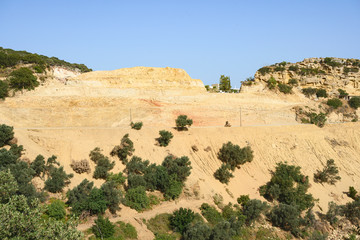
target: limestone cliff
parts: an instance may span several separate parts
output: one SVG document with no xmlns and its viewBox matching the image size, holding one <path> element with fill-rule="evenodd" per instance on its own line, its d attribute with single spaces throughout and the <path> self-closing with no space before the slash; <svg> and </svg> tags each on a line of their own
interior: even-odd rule
<svg viewBox="0 0 360 240">
<path fill-rule="evenodd" d="M 335 93 L 339 88 L 346 90 L 351 95 L 360 95 L 360 90 L 359 86 L 360 78 L 360 74 L 359 70 L 360 66 L 360 59 L 328 58 L 308 58 L 300 62 L 294 63 L 283 62 L 260 68 L 255 74 L 255 82 L 265 83 L 272 77 L 277 81 L 283 83 L 289 83 L 290 79 L 295 79 L 301 87 L 317 87 L 326 88 L 331 94 L 331 92 Z"/>
</svg>

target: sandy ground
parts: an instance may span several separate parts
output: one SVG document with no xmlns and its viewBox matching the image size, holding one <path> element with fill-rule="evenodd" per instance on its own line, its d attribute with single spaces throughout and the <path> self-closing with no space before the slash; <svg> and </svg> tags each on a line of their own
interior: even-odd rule
<svg viewBox="0 0 360 240">
<path fill-rule="evenodd" d="M 135 148 L 135 155 L 159 164 L 169 153 L 179 156 L 188 156 L 192 164 L 192 172 L 186 184 L 185 192 L 179 200 L 172 202 L 165 202 L 151 210 L 139 213 L 124 207 L 112 221 L 122 220 L 131 223 L 138 229 L 139 239 L 153 239 L 152 233 L 148 231 L 141 219 L 148 219 L 160 213 L 172 211 L 180 207 L 187 207 L 198 209 L 202 202 L 212 202 L 212 197 L 217 193 L 222 195 L 225 203 L 234 202 L 239 195 L 248 194 L 253 198 L 263 199 L 257 189 L 271 178 L 269 170 L 273 170 L 278 162 L 286 161 L 291 164 L 299 165 L 304 173 L 310 177 L 311 186 L 310 191 L 318 200 L 314 211 L 326 211 L 328 202 L 344 203 L 350 200 L 344 193 L 351 186 L 360 189 L 360 123 L 332 124 L 321 128 L 311 125 L 300 125 L 295 120 L 294 106 L 318 104 L 298 94 L 289 96 L 279 95 L 269 92 L 232 94 L 206 93 L 186 94 L 175 96 L 164 93 L 135 96 L 107 96 L 109 88 L 99 88 L 92 96 L 90 87 L 85 95 L 73 87 L 56 83 L 42 86 L 37 90 L 18 95 L 0 103 L 0 122 L 15 126 L 15 135 L 26 150 L 26 156 L 33 160 L 38 153 L 50 158 L 54 153 L 67 172 L 75 175 L 69 187 L 74 187 L 86 178 L 93 181 L 99 186 L 104 181 L 92 179 L 92 174 L 75 174 L 69 165 L 72 160 L 88 159 L 89 152 L 96 147 L 100 147 L 108 157 L 112 148 L 119 143 L 123 135 L 129 133 Z M 250 145 L 254 152 L 254 160 L 237 169 L 228 185 L 222 184 L 212 176 L 221 163 L 216 156 L 220 146 L 229 141 L 242 147 Z M 333 158 L 340 171 L 341 181 L 333 186 L 314 183 L 312 176 L 317 169 L 322 169 L 329 158 Z M 195 121 L 189 131 L 177 132 L 174 128 L 174 119 L 180 114 L 186 114 Z M 162 128 L 171 131 L 175 136 L 167 148 L 156 146 L 155 139 Z M 144 125 L 140 132 L 129 128 L 130 120 L 143 121 Z M 112 158 L 117 162 L 113 172 L 123 171 L 124 167 L 118 159 Z M 227 120 L 234 126 L 228 129 L 222 126 Z M 78 227 L 83 230 L 91 225 L 91 221 Z M 200 151 L 194 152 L 191 147 L 195 144 Z M 53 94 L 56 86 L 62 94 Z M 90 162 L 92 170 L 96 167 Z M 205 151 L 208 146 L 211 150 Z"/>
</svg>

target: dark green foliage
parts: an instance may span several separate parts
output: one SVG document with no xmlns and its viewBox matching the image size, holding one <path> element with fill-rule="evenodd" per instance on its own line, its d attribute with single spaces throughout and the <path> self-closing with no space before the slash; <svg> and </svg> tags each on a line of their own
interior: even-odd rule
<svg viewBox="0 0 360 240">
<path fill-rule="evenodd" d="M 324 126 L 327 119 L 326 118 L 326 114 L 322 113 L 316 114 L 318 113 L 312 112 L 307 114 L 310 119 L 310 123 L 315 125 L 321 128 L 322 127 Z"/>
<path fill-rule="evenodd" d="M 220 77 L 219 86 L 219 90 L 222 91 L 226 92 L 230 90 L 231 88 L 230 78 L 229 76 L 221 75 Z"/>
<path fill-rule="evenodd" d="M 33 66 L 33 68 L 36 73 L 43 73 L 45 71 L 46 67 L 45 65 L 37 65 Z"/>
<path fill-rule="evenodd" d="M 128 175 L 128 189 L 136 188 L 140 186 L 146 187 L 147 185 L 147 183 L 144 177 L 145 176 L 134 174 L 133 175 L 132 173 Z"/>
<path fill-rule="evenodd" d="M 323 61 L 324 63 L 332 67 L 339 67 L 343 65 L 341 63 L 336 61 L 332 58 L 328 57 L 326 57 Z"/>
<path fill-rule="evenodd" d="M 241 195 L 238 199 L 237 197 L 237 201 L 240 205 L 244 206 L 248 201 L 249 203 L 250 199 L 249 195 Z"/>
<path fill-rule="evenodd" d="M 230 165 L 226 164 L 223 163 L 220 168 L 217 169 L 214 174 L 215 179 L 219 180 L 222 183 L 228 184 L 230 178 L 234 177 L 232 173 L 230 171 L 231 168 Z"/>
<path fill-rule="evenodd" d="M 62 192 L 63 188 L 70 183 L 70 178 L 74 177 L 73 176 L 73 174 L 66 174 L 62 166 L 58 168 L 51 168 L 49 174 L 49 178 L 45 181 L 45 185 L 44 189 L 49 191 L 53 193 Z"/>
<path fill-rule="evenodd" d="M 135 151 L 133 142 L 130 140 L 129 135 L 130 134 L 125 134 L 121 140 L 121 141 L 120 145 L 115 146 L 111 152 L 110 155 L 113 156 L 117 155 L 124 165 L 125 164 L 127 163 L 127 158 L 128 156 L 132 156 L 133 152 Z"/>
<path fill-rule="evenodd" d="M 201 222 L 198 222 L 192 225 L 189 225 L 183 235 L 183 239 L 186 240 L 206 240 L 210 239 L 211 231 L 212 231 L 210 227 L 206 224 Z"/>
<path fill-rule="evenodd" d="M 128 174 L 144 174 L 146 170 L 150 163 L 149 160 L 147 160 L 143 161 L 140 157 L 134 156 L 133 156 L 130 161 L 126 164 L 126 169 L 125 169 Z"/>
<path fill-rule="evenodd" d="M 22 145 L 12 144 L 11 145 L 11 146 L 9 150 L 12 154 L 18 158 L 20 158 L 22 156 L 24 149 Z"/>
<path fill-rule="evenodd" d="M 73 212 L 77 215 L 79 215 L 84 211 L 88 210 L 88 206 L 89 196 L 94 184 L 93 182 L 89 182 L 86 178 L 80 184 L 67 192 L 67 197 L 68 199 L 67 204 L 72 207 L 72 212 Z"/>
<path fill-rule="evenodd" d="M 58 58 L 54 57 L 49 58 L 49 57 L 42 55 L 35 54 L 24 51 L 17 51 L 10 49 L 5 49 L 0 47 L 0 67 L 12 67 L 20 63 L 28 63 L 37 64 L 42 70 L 47 66 L 61 66 L 72 69 L 78 69 L 82 72 L 88 72 L 93 70 L 88 68 L 83 64 L 72 64 L 63 60 L 59 60 Z"/>
<path fill-rule="evenodd" d="M 130 124 L 132 129 L 139 130 L 142 128 L 143 124 L 142 122 L 137 122 L 135 123 L 131 122 L 131 124 Z"/>
<path fill-rule="evenodd" d="M 95 187 L 95 188 L 92 189 L 88 197 L 87 202 L 88 205 L 86 210 L 88 210 L 89 211 L 91 215 L 102 214 L 104 213 L 107 208 L 107 202 L 103 191 L 102 190 Z"/>
<path fill-rule="evenodd" d="M 316 94 L 316 95 L 318 98 L 321 97 L 326 98 L 328 96 L 326 90 L 324 89 L 317 89 Z"/>
<path fill-rule="evenodd" d="M 111 213 L 115 214 L 117 210 L 121 209 L 119 207 L 119 206 L 121 199 L 121 194 L 120 190 L 117 189 L 116 186 L 115 182 L 111 181 L 109 182 L 105 182 L 100 188 L 106 201 L 106 204 L 109 209 Z"/>
<path fill-rule="evenodd" d="M 286 231 L 290 231 L 293 235 L 297 236 L 299 235 L 300 217 L 300 212 L 298 208 L 296 206 L 285 204 L 280 203 L 279 205 L 274 207 L 268 215 L 269 220 L 271 221 L 274 226 L 279 227 Z"/>
<path fill-rule="evenodd" d="M 356 200 L 358 198 L 357 195 L 358 191 L 357 193 L 356 189 L 352 186 L 349 187 L 348 196 L 354 200 Z"/>
<path fill-rule="evenodd" d="M 42 155 L 38 155 L 32 163 L 31 161 L 30 167 L 34 170 L 35 174 L 34 176 L 40 177 L 42 175 L 40 174 L 45 174 L 46 168 L 45 163 L 45 159 Z"/>
<path fill-rule="evenodd" d="M 115 166 L 115 162 L 110 162 L 109 158 L 103 155 L 101 152 L 100 148 L 95 148 L 95 149 L 91 151 L 89 155 L 91 160 L 96 163 L 96 167 L 93 176 L 96 179 L 107 179 L 109 173 L 108 172 Z"/>
<path fill-rule="evenodd" d="M 230 142 L 224 144 L 218 153 L 218 157 L 223 163 L 231 165 L 230 166 L 231 170 L 233 170 L 240 165 L 241 165 L 247 162 L 251 162 L 253 159 L 253 152 L 249 146 L 242 148 L 241 149 L 239 145 L 234 145 Z"/>
<path fill-rule="evenodd" d="M 9 88 L 8 84 L 4 81 L 0 80 L 0 99 L 6 99 L 4 98 L 8 97 L 8 92 Z"/>
<path fill-rule="evenodd" d="M 352 223 L 355 225 L 359 226 L 360 222 L 360 198 L 357 198 L 357 199 L 344 205 L 341 210 L 343 215 Z"/>
<path fill-rule="evenodd" d="M 342 178 L 338 175 L 339 173 L 338 167 L 335 164 L 333 159 L 328 159 L 326 165 L 322 171 L 317 170 L 317 173 L 314 174 L 314 182 L 323 183 L 328 183 L 332 185 L 333 185 Z"/>
<path fill-rule="evenodd" d="M 178 182 L 176 175 L 171 175 L 169 179 L 169 180 L 168 184 L 165 185 L 165 189 L 164 194 L 165 199 L 175 199 L 179 197 L 182 191 L 183 185 L 183 183 L 179 181 Z"/>
<path fill-rule="evenodd" d="M 298 85 L 298 80 L 294 79 L 290 79 L 288 82 L 289 85 L 296 86 Z"/>
<path fill-rule="evenodd" d="M 326 234 L 325 232 L 324 234 L 318 231 L 314 231 L 311 236 L 310 236 L 308 240 L 326 240 L 328 236 L 327 232 Z"/>
<path fill-rule="evenodd" d="M 285 71 L 286 68 L 282 66 L 276 66 L 274 69 L 275 72 L 280 72 Z"/>
<path fill-rule="evenodd" d="M 314 200 L 311 194 L 306 193 L 309 187 L 309 182 L 308 177 L 301 174 L 299 166 L 289 165 L 286 163 L 278 163 L 276 167 L 275 171 L 271 171 L 271 179 L 267 184 L 260 187 L 260 195 L 265 197 L 269 201 L 277 200 L 281 203 L 298 206 L 298 210 L 304 210 L 309 208 L 314 205 Z"/>
<path fill-rule="evenodd" d="M 334 109 L 338 109 L 337 108 L 342 106 L 342 104 L 341 100 L 337 98 L 332 98 L 334 99 L 330 99 L 327 101 L 327 105 L 334 108 Z"/>
<path fill-rule="evenodd" d="M 168 145 L 173 137 L 173 134 L 171 132 L 164 130 L 160 130 L 162 131 L 159 131 L 160 136 L 157 140 L 160 146 L 164 146 L 164 147 L 168 146 Z"/>
<path fill-rule="evenodd" d="M 195 214 L 191 209 L 181 208 L 178 210 L 174 211 L 171 217 L 170 218 L 170 224 L 171 226 L 174 230 L 183 234 L 189 224 L 193 221 L 195 217 Z"/>
<path fill-rule="evenodd" d="M 329 223 L 333 225 L 334 224 L 338 221 L 338 217 L 341 213 L 341 207 L 339 207 L 336 203 L 332 202 L 329 202 L 328 205 L 328 210 L 325 216 L 325 218 Z"/>
<path fill-rule="evenodd" d="M 261 68 L 257 71 L 261 73 L 260 74 L 264 76 L 266 74 L 270 72 L 271 72 L 271 68 L 267 67 L 263 67 Z"/>
<path fill-rule="evenodd" d="M 277 82 L 274 77 L 270 77 L 270 78 L 267 82 L 267 87 L 270 89 L 274 89 L 276 87 L 277 83 Z"/>
<path fill-rule="evenodd" d="M 191 163 L 186 155 L 179 158 L 175 157 L 172 155 L 168 155 L 164 160 L 162 163 L 162 167 L 163 166 L 167 169 L 169 176 L 174 175 L 175 175 L 175 180 L 179 181 L 180 182 L 185 182 L 187 178 L 191 173 L 191 168 L 192 170 Z"/>
<path fill-rule="evenodd" d="M 299 68 L 297 65 L 291 65 L 293 66 L 289 66 L 288 70 L 289 68 L 289 72 L 290 71 L 298 72 Z"/>
<path fill-rule="evenodd" d="M 8 79 L 9 83 L 9 87 L 17 91 L 20 90 L 26 89 L 28 90 L 32 90 L 39 85 L 39 82 L 38 82 L 36 77 L 35 77 L 30 69 L 23 67 L 21 68 L 13 71 L 10 75 Z"/>
<path fill-rule="evenodd" d="M 206 91 L 209 91 L 210 90 L 210 86 L 209 85 L 205 85 Z"/>
<path fill-rule="evenodd" d="M 0 204 L 3 203 L 8 203 L 11 197 L 15 195 L 18 189 L 18 185 L 15 179 L 11 173 L 9 169 L 5 170 L 0 171 Z"/>
<path fill-rule="evenodd" d="M 348 94 L 345 90 L 341 89 L 338 89 L 339 95 L 340 98 L 348 96 Z"/>
<path fill-rule="evenodd" d="M 358 109 L 356 108 L 360 107 L 360 97 L 352 97 L 348 102 L 348 103 L 350 106 L 351 107 L 355 109 Z"/>
<path fill-rule="evenodd" d="M 214 226 L 214 227 L 211 233 L 210 238 L 212 240 L 219 240 L 228 239 L 232 239 L 232 237 L 236 235 L 236 232 L 234 228 L 233 230 L 231 223 L 227 221 L 223 221 Z"/>
<path fill-rule="evenodd" d="M 355 67 L 351 67 L 351 68 L 344 67 L 343 71 L 346 75 L 347 74 L 350 72 L 355 73 L 359 72 L 359 68 Z"/>
<path fill-rule="evenodd" d="M 115 228 L 114 224 L 111 223 L 108 218 L 104 219 L 102 215 L 99 215 L 97 219 L 95 221 L 95 225 L 92 226 L 92 231 L 97 238 L 102 238 L 100 239 L 109 238 L 113 236 L 115 232 Z"/>
<path fill-rule="evenodd" d="M 292 93 L 292 86 L 285 84 L 279 83 L 278 85 L 279 91 L 283 93 L 288 94 Z"/>
<path fill-rule="evenodd" d="M 112 173 L 109 173 L 106 181 L 109 182 L 113 182 L 115 187 L 115 188 L 120 189 L 121 187 L 125 182 L 126 181 L 126 177 L 125 176 L 124 177 L 122 172 L 120 172 L 116 174 Z"/>
<path fill-rule="evenodd" d="M 132 208 L 138 211 L 141 211 L 147 208 L 149 208 L 150 202 L 146 194 L 145 189 L 143 186 L 137 186 L 139 187 L 129 189 L 126 194 L 125 197 L 125 204 L 131 208 Z"/>
<path fill-rule="evenodd" d="M 320 74 L 325 74 L 325 71 L 321 70 L 317 68 L 300 68 L 300 75 L 307 76 L 312 76 Z"/>
<path fill-rule="evenodd" d="M 216 210 L 215 207 L 213 207 L 206 203 L 203 203 L 200 208 L 201 212 L 201 213 L 204 217 L 211 225 L 215 225 L 221 221 L 223 220 L 221 213 Z"/>
<path fill-rule="evenodd" d="M 243 210 L 242 212 L 245 217 L 246 215 L 246 223 L 249 225 L 253 223 L 255 221 L 259 219 L 260 215 L 266 211 L 269 207 L 267 203 L 256 199 L 252 199 L 252 200 L 247 201 L 247 203 L 243 205 Z"/>
<path fill-rule="evenodd" d="M 152 164 L 146 169 L 146 171 L 143 179 L 145 180 L 147 189 L 152 191 L 154 190 L 158 190 L 164 193 L 169 186 L 169 176 L 168 171 L 164 166 Z"/>
<path fill-rule="evenodd" d="M 312 88 L 308 87 L 310 88 L 304 88 L 303 87 L 302 92 L 305 96 L 309 97 L 315 94 L 316 94 L 317 90 L 316 88 Z"/>
<path fill-rule="evenodd" d="M 193 120 L 192 119 L 188 119 L 187 116 L 188 115 L 179 115 L 175 121 L 176 123 L 177 130 L 181 131 L 183 130 L 187 130 L 187 127 L 189 127 L 193 124 Z"/>
<path fill-rule="evenodd" d="M 173 235 L 166 233 L 156 233 L 155 235 L 155 239 L 153 240 L 176 240 L 176 237 Z"/>
<path fill-rule="evenodd" d="M 4 147 L 3 146 L 8 144 L 10 140 L 14 138 L 14 136 L 13 127 L 5 125 L 6 124 L 1 124 L 0 127 L 0 147 Z"/>
<path fill-rule="evenodd" d="M 48 216 L 54 218 L 58 220 L 61 220 L 65 218 L 66 214 L 65 206 L 64 202 L 63 202 L 59 200 L 54 200 L 52 203 L 47 206 L 47 212 Z"/>
<path fill-rule="evenodd" d="M 115 233 L 114 238 L 118 240 L 123 239 L 138 239 L 137 231 L 136 230 L 134 226 L 128 223 L 125 223 L 121 221 L 119 221 L 115 227 Z"/>
</svg>

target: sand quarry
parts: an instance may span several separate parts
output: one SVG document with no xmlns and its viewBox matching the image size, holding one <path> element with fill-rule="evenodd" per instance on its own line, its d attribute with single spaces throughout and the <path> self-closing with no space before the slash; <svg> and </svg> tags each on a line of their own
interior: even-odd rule
<svg viewBox="0 0 360 240">
<path fill-rule="evenodd" d="M 169 153 L 179 156 L 188 156 L 192 164 L 192 172 L 186 183 L 185 190 L 179 200 L 166 202 L 140 214 L 124 206 L 113 221 L 120 220 L 131 223 L 138 229 L 139 239 L 153 239 L 153 235 L 140 220 L 149 219 L 160 213 L 169 212 L 181 207 L 189 207 L 195 210 L 204 202 L 213 203 L 212 197 L 217 193 L 223 196 L 225 204 L 230 201 L 235 203 L 238 195 L 249 194 L 251 198 L 264 199 L 259 195 L 258 188 L 270 179 L 269 171 L 275 168 L 276 163 L 283 161 L 300 166 L 304 174 L 309 176 L 311 184 L 310 192 L 319 200 L 314 211 L 326 211 L 328 202 L 333 201 L 342 205 L 350 200 L 344 192 L 351 186 L 360 189 L 360 136 L 359 123 L 350 123 L 328 124 L 324 128 L 296 123 L 293 107 L 316 104 L 298 93 L 288 96 L 273 93 L 266 90 L 236 94 L 224 93 L 208 93 L 200 80 L 191 79 L 184 70 L 168 68 L 140 68 L 124 69 L 107 72 L 92 72 L 60 80 L 56 78 L 48 81 L 34 91 L 21 93 L 0 103 L 0 118 L 1 122 L 15 127 L 15 135 L 26 150 L 25 157 L 33 160 L 38 153 L 48 157 L 55 154 L 68 173 L 74 173 L 70 188 L 74 187 L 86 178 L 93 181 L 99 186 L 104 181 L 92 179 L 92 174 L 75 174 L 70 166 L 72 160 L 89 159 L 88 153 L 96 147 L 100 147 L 108 157 L 112 147 L 119 144 L 122 136 L 128 133 L 135 146 L 135 155 L 159 164 Z M 213 178 L 213 174 L 222 163 L 216 157 L 220 146 L 228 141 L 241 146 L 250 145 L 254 152 L 254 160 L 235 170 L 234 177 L 227 186 Z M 340 171 L 341 181 L 334 186 L 314 183 L 312 176 L 317 169 L 322 169 L 327 160 L 333 158 Z M 186 114 L 195 122 L 188 131 L 179 132 L 174 129 L 176 116 Z M 175 136 L 167 148 L 157 146 L 155 139 L 161 129 L 170 130 Z M 130 121 L 141 121 L 145 124 L 140 131 L 130 129 Z M 113 172 L 123 171 L 124 167 L 118 159 L 112 158 L 117 162 Z M 79 226 L 82 231 L 91 225 L 91 221 Z M 232 127 L 224 128 L 225 121 L 229 121 Z M 191 149 L 194 144 L 199 150 L 195 152 Z M 95 167 L 94 163 L 90 162 L 93 171 Z"/>
</svg>

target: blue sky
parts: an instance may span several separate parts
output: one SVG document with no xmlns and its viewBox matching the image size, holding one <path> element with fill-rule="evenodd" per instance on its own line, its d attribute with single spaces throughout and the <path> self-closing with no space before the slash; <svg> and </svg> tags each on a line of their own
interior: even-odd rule
<svg viewBox="0 0 360 240">
<path fill-rule="evenodd" d="M 21 0 L 0 0 L 0 46 L 17 50 L 24 50 L 49 56 L 55 56 L 70 62 L 83 63 L 95 70 L 110 70 L 127 67 L 142 66 L 184 68 L 192 78 L 202 79 L 205 84 L 217 83 L 221 74 L 230 76 L 232 86 L 239 86 L 240 82 L 253 75 L 260 67 L 282 61 L 297 62 L 309 57 L 331 57 L 360 58 L 360 0 L 354 0 L 287 0 L 219 1 L 205 0 L 181 1 L 173 0 L 161 1 L 153 0 L 133 1 L 91 0 Z"/>
</svg>

